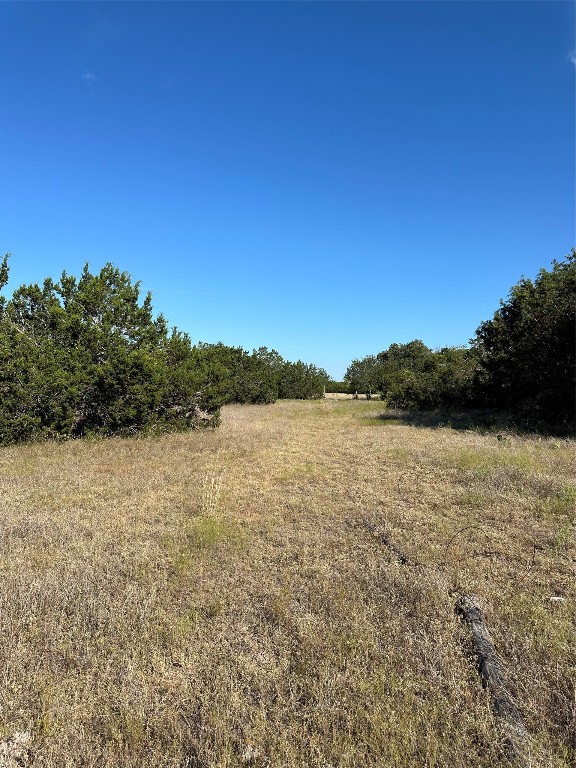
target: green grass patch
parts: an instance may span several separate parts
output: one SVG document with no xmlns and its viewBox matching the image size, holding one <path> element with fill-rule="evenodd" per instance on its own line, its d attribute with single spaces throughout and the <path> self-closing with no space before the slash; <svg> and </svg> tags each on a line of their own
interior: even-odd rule
<svg viewBox="0 0 576 768">
<path fill-rule="evenodd" d="M 403 448 L 396 447 L 398 448 L 391 448 L 386 452 L 385 457 L 397 463 L 405 463 L 409 460 L 410 456 L 409 451 Z"/>
<path fill-rule="evenodd" d="M 202 515 L 188 519 L 176 533 L 164 537 L 164 546 L 170 561 L 172 575 L 181 578 L 194 572 L 195 565 L 204 553 L 208 555 L 218 548 L 225 547 L 236 553 L 246 536 L 237 522 L 210 515 Z"/>
<path fill-rule="evenodd" d="M 242 537 L 238 524 L 232 521 L 208 515 L 203 515 L 192 520 L 188 528 L 187 535 L 188 543 L 192 546 L 199 549 L 211 548 L 224 542 L 239 541 Z"/>
<path fill-rule="evenodd" d="M 469 449 L 464 449 L 453 455 L 450 461 L 452 465 L 463 471 L 471 471 L 479 477 L 484 477 L 490 474 L 495 470 L 511 470 L 525 474 L 534 468 L 534 462 L 533 458 L 525 454 L 509 453 L 502 451 L 488 452 Z"/>
<path fill-rule="evenodd" d="M 552 656 L 561 655 L 569 648 L 573 646 L 576 639 L 573 622 L 572 607 L 571 601 L 552 604 L 547 596 L 536 596 L 525 593 L 521 593 L 511 597 L 503 615 L 508 619 L 511 630 L 528 640 L 533 653 L 546 659 Z"/>
<path fill-rule="evenodd" d="M 566 484 L 561 487 L 552 498 L 547 501 L 546 510 L 551 516 L 560 516 L 571 515 L 576 512 L 576 487 L 570 484 Z"/>
<path fill-rule="evenodd" d="M 554 521 L 559 522 L 567 519 L 571 521 L 576 517 L 576 487 L 571 484 L 563 484 L 556 490 L 552 492 L 547 488 L 542 491 L 541 497 L 535 507 L 535 512 L 537 519 L 550 522 Z"/>
<path fill-rule="evenodd" d="M 491 500 L 488 495 L 480 491 L 474 490 L 466 490 L 460 494 L 457 500 L 459 506 L 469 509 L 484 509 L 489 505 Z"/>
</svg>

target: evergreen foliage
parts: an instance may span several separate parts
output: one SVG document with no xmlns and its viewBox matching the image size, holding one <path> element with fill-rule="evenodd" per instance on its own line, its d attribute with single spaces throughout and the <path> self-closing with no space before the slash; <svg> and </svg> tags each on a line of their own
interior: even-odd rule
<svg viewBox="0 0 576 768">
<path fill-rule="evenodd" d="M 353 360 L 346 372 L 344 379 L 351 393 L 361 392 L 367 394 L 380 389 L 380 367 L 378 357 L 369 355 L 364 358 Z"/>
<path fill-rule="evenodd" d="M 536 426 L 540 421 L 574 428 L 576 392 L 576 251 L 573 249 L 563 262 L 553 261 L 552 270 L 542 269 L 534 281 L 523 277 L 511 290 L 508 298 L 495 313 L 493 319 L 483 322 L 478 329 L 474 342 L 479 358 L 479 370 L 477 380 L 478 396 L 484 404 L 497 408 L 515 411 Z"/>
<path fill-rule="evenodd" d="M 200 344 L 200 350 L 212 364 L 221 367 L 225 391 L 223 395 L 226 402 L 249 403 L 269 403 L 279 399 L 313 399 L 322 397 L 328 376 L 324 370 L 301 361 L 293 362 L 285 361 L 276 350 L 272 350 L 262 347 L 250 354 L 241 348 L 228 347 L 222 344 Z"/>
<path fill-rule="evenodd" d="M 570 430 L 574 428 L 576 393 L 576 250 L 562 262 L 553 262 L 552 270 L 542 269 L 534 281 L 522 278 L 490 320 L 481 323 L 470 348 L 429 349 L 421 340 L 392 345 L 382 352 L 351 362 L 343 382 L 331 382 L 325 371 L 309 363 L 285 361 L 277 351 L 263 347 L 250 353 L 240 347 L 201 343 L 194 347 L 188 335 L 173 328 L 170 333 L 162 314 L 154 318 L 150 293 L 141 298 L 139 284 L 109 263 L 96 275 L 86 265 L 79 279 L 63 273 L 58 283 L 47 277 L 42 284 L 22 285 L 9 300 L 0 295 L 0 444 L 45 437 L 73 437 L 91 434 L 127 434 L 216 424 L 222 403 L 270 403 L 279 398 L 321 398 L 324 390 L 379 393 L 389 406 L 410 409 L 428 409 L 456 406 L 483 406 L 517 413 L 529 426 L 551 425 Z M 0 292 L 9 280 L 8 255 L 0 262 Z"/>
<path fill-rule="evenodd" d="M 447 347 L 433 352 L 420 339 L 405 344 L 393 344 L 386 350 L 360 360 L 354 360 L 344 376 L 351 390 L 369 394 L 378 391 L 390 407 L 413 409 L 423 409 L 469 403 L 471 395 L 475 357 L 473 352 L 464 348 Z"/>
<path fill-rule="evenodd" d="M 576 393 L 576 252 L 574 248 L 563 262 L 554 261 L 552 270 L 542 269 L 534 281 L 523 278 L 511 290 L 507 301 L 502 301 L 493 318 L 480 324 L 470 348 L 448 347 L 433 352 L 418 339 L 406 344 L 393 344 L 385 351 L 352 362 L 344 377 L 351 390 L 368 393 L 379 390 L 389 406 L 410 409 L 429 409 L 458 406 L 488 407 L 507 411 L 520 417 L 525 425 L 534 428 L 546 426 L 574 432 Z"/>
<path fill-rule="evenodd" d="M 322 369 L 318 368 L 314 365 L 305 363 L 301 361 L 295 362 L 285 362 L 281 369 L 278 384 L 278 388 L 279 398 L 286 399 L 316 399 L 322 397 L 324 393 L 326 385 L 329 379 L 328 374 Z"/>
<path fill-rule="evenodd" d="M 349 384 L 345 381 L 339 381 L 329 380 L 326 385 L 326 392 L 335 393 L 350 394 L 350 389 Z"/>
<path fill-rule="evenodd" d="M 22 285 L 9 300 L 0 295 L 0 444 L 46 437 L 77 437 L 90 434 L 133 434 L 217 424 L 220 406 L 228 402 L 269 403 L 280 397 L 303 398 L 321 397 L 327 373 L 308 364 L 285 362 L 276 351 L 262 348 L 251 353 L 219 343 L 193 346 L 188 335 L 173 328 L 170 333 L 162 314 L 154 318 L 150 293 L 141 298 L 139 284 L 111 264 L 106 264 L 98 274 L 92 274 L 86 264 L 79 279 L 63 273 L 58 283 L 48 278 L 40 285 Z M 7 284 L 9 273 L 7 255 L 0 264 L 0 291 Z"/>
<path fill-rule="evenodd" d="M 89 434 L 129 434 L 149 429 L 184 428 L 205 423 L 215 423 L 220 402 L 210 396 L 198 375 L 190 376 L 194 354 L 189 338 L 175 331 L 169 337 L 164 317 L 153 317 L 150 293 L 141 302 L 139 283 L 132 283 L 129 275 L 108 263 L 98 274 L 91 274 L 87 264 L 79 280 L 64 273 L 58 283 L 47 278 L 42 285 L 24 285 L 17 289 L 9 301 L 2 299 L 0 322 L 0 442 L 4 443 L 44 436 L 74 437 Z M 8 275 L 5 257 L 1 275 L 5 285 Z"/>
</svg>

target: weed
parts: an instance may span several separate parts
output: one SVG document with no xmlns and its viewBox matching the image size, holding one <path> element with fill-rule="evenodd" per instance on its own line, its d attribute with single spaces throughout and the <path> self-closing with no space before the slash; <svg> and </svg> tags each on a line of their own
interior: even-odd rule
<svg viewBox="0 0 576 768">
<path fill-rule="evenodd" d="M 202 494 L 202 502 L 201 506 L 203 515 L 210 517 L 216 514 L 220 501 L 222 486 L 222 478 L 220 474 L 208 473 L 204 479 Z"/>
<path fill-rule="evenodd" d="M 239 539 L 241 535 L 239 527 L 237 523 L 208 515 L 203 515 L 200 517 L 193 519 L 190 527 L 189 542 L 191 546 L 198 548 L 211 548 L 223 542 Z"/>
<path fill-rule="evenodd" d="M 385 457 L 399 464 L 403 464 L 407 462 L 409 458 L 409 452 L 404 448 L 397 447 L 399 448 L 392 448 L 387 451 Z"/>
<path fill-rule="evenodd" d="M 559 489 L 549 501 L 547 510 L 550 514 L 555 516 L 572 515 L 576 512 L 576 486 L 569 484 L 565 484 Z"/>
</svg>

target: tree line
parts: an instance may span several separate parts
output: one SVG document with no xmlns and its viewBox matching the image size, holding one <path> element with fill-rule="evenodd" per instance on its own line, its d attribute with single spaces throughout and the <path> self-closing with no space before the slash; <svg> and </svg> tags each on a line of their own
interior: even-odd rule
<svg viewBox="0 0 576 768">
<path fill-rule="evenodd" d="M 378 393 L 389 407 L 422 410 L 456 406 L 494 409 L 509 412 L 529 428 L 551 427 L 573 434 L 576 426 L 576 252 L 574 248 L 563 261 L 553 261 L 551 270 L 541 269 L 534 281 L 523 277 L 512 289 L 491 320 L 482 322 L 468 347 L 447 347 L 433 351 L 418 339 L 406 344 L 393 344 L 384 351 L 353 361 L 347 369 L 344 383 L 349 392 Z"/>
<path fill-rule="evenodd" d="M 532 428 L 547 425 L 574 432 L 576 392 L 576 250 L 561 261 L 554 261 L 551 270 L 542 269 L 534 281 L 522 277 L 492 318 L 481 324 L 469 346 L 432 350 L 419 340 L 393 345 L 376 354 L 352 361 L 342 383 L 330 382 L 326 371 L 311 364 L 285 361 L 278 352 L 263 347 L 250 353 L 240 347 L 200 343 L 194 346 L 187 334 L 168 326 L 163 315 L 153 316 L 151 293 L 141 297 L 139 283 L 110 263 L 93 275 L 86 264 L 79 279 L 63 272 L 59 282 L 47 277 L 42 284 L 21 285 L 8 300 L 0 294 L 0 444 L 46 437 L 76 437 L 92 434 L 131 434 L 162 431 L 218 424 L 220 406 L 226 403 L 270 403 L 279 398 L 319 398 L 325 390 L 378 393 L 389 407 L 420 410 L 447 407 L 493 408 L 514 413 Z M 0 292 L 8 282 L 9 270 L 7 255 L 0 264 Z"/>
<path fill-rule="evenodd" d="M 218 424 L 220 406 L 226 403 L 268 403 L 280 398 L 320 398 L 329 377 L 324 370 L 308 363 L 285 361 L 275 350 L 259 349 L 250 354 L 243 349 L 219 344 L 192 344 L 189 336 L 175 328 L 169 329 L 163 315 L 154 316 L 150 292 L 141 298 L 139 283 L 110 263 L 93 275 L 86 264 L 79 279 L 63 272 L 59 281 L 47 277 L 42 284 L 21 285 L 8 300 L 0 294 L 0 444 L 36 439 L 156 432 Z M 0 292 L 9 281 L 8 255 L 0 262 Z"/>
</svg>

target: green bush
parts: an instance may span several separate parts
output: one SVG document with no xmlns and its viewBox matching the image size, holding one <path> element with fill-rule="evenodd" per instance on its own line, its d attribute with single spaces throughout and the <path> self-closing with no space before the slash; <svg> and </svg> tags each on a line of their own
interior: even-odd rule
<svg viewBox="0 0 576 768">
<path fill-rule="evenodd" d="M 278 399 L 310 399 L 322 397 L 328 377 L 324 370 L 301 361 L 293 362 L 286 361 L 275 351 L 262 347 L 250 354 L 243 349 L 219 344 L 200 344 L 198 350 L 212 367 L 218 367 L 223 389 L 222 396 L 225 402 L 248 403 L 271 403 Z"/>
<path fill-rule="evenodd" d="M 87 264 L 79 280 L 64 273 L 58 283 L 47 278 L 42 285 L 20 286 L 9 301 L 0 299 L 0 442 L 5 443 L 42 437 L 74 437 L 89 434 L 131 434 L 142 431 L 182 428 L 215 423 L 222 400 L 207 389 L 196 365 L 195 354 L 188 337 L 175 331 L 169 337 L 163 316 L 153 317 L 150 293 L 141 302 L 138 282 L 133 285 L 129 275 L 108 263 L 98 274 L 90 274 Z M 7 283 L 8 263 L 5 256 L 0 273 L 0 289 Z"/>
<path fill-rule="evenodd" d="M 280 371 L 279 386 L 279 397 L 283 399 L 315 399 L 323 397 L 328 378 L 327 372 L 311 364 L 307 364 L 300 361 L 295 362 L 285 362 Z"/>
<path fill-rule="evenodd" d="M 480 324 L 470 348 L 448 347 L 433 351 L 417 339 L 407 344 L 393 344 L 385 351 L 352 362 L 344 377 L 351 391 L 372 392 L 379 390 L 389 406 L 407 409 L 428 409 L 469 406 L 497 409 L 510 413 L 523 428 L 551 428 L 574 434 L 576 425 L 576 252 L 574 248 L 563 262 L 554 261 L 552 271 L 542 269 L 534 281 L 523 278 L 511 290 L 507 301 L 501 303 L 493 318 Z"/>
<path fill-rule="evenodd" d="M 478 353 L 479 367 L 476 383 L 477 396 L 483 404 L 516 412 L 534 425 L 541 423 L 555 424 L 573 432 L 575 426 L 576 378 L 575 352 L 576 324 L 576 251 L 573 249 L 563 262 L 554 261 L 552 270 L 542 269 L 534 281 L 523 277 L 511 290 L 508 298 L 495 313 L 493 319 L 481 323 L 473 342 Z"/>
</svg>

